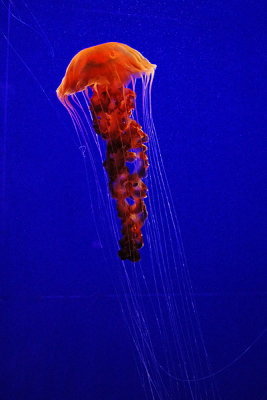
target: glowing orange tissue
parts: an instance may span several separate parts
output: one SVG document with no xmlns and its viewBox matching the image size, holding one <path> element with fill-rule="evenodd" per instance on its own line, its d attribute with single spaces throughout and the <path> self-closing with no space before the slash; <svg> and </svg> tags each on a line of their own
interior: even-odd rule
<svg viewBox="0 0 267 400">
<path fill-rule="evenodd" d="M 118 216 L 121 220 L 121 234 L 119 255 L 122 260 L 129 260 L 135 262 L 141 260 L 139 251 L 143 245 L 143 238 L 141 230 L 147 217 L 147 210 L 143 199 L 147 196 L 147 188 L 143 180 L 147 173 L 148 166 L 147 147 L 144 143 L 148 142 L 148 136 L 143 132 L 142 127 L 132 118 L 132 113 L 135 108 L 136 94 L 134 90 L 136 77 L 147 81 L 152 80 L 156 65 L 152 64 L 137 51 L 124 44 L 112 42 L 84 49 L 74 56 L 67 69 L 64 77 L 57 91 L 58 98 L 67 109 L 71 115 L 75 119 L 74 107 L 70 101 L 77 92 L 83 92 L 88 100 L 93 120 L 93 127 L 96 133 L 105 140 L 107 149 L 106 159 L 103 165 L 108 175 L 109 181 L 109 190 L 112 198 L 116 200 Z M 127 165 L 129 163 L 134 163 L 135 167 L 131 173 Z M 91 97 L 89 96 L 88 87 L 92 89 L 93 93 Z M 127 86 L 132 82 L 132 90 Z"/>
</svg>

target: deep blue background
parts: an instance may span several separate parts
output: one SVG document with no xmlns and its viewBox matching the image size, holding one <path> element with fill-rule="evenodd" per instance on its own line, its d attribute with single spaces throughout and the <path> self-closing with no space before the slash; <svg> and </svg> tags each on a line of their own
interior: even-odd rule
<svg viewBox="0 0 267 400">
<path fill-rule="evenodd" d="M 264 137 L 266 133 L 264 115 L 264 22 L 266 15 L 263 1 L 117 1 L 67 1 L 14 2 L 11 8 L 9 58 L 5 36 L 0 36 L 1 62 L 1 149 L 6 131 L 6 175 L 4 211 L 6 223 L 1 254 L 0 291 L 1 325 L 0 337 L 1 355 L 1 400 L 61 400 L 78 399 L 135 400 L 144 399 L 135 365 L 133 347 L 119 308 L 101 250 L 97 244 L 95 228 L 90 214 L 84 166 L 69 116 L 56 97 L 55 92 L 73 55 L 83 48 L 109 41 L 123 42 L 139 50 L 152 62 L 158 64 L 153 87 L 153 115 L 179 219 L 205 339 L 213 371 L 217 371 L 244 351 L 264 329 L 266 313 L 266 266 L 264 190 Z M 265 337 L 261 337 L 243 357 L 216 378 L 222 400 L 262 400 L 266 389 Z M 8 24 L 8 6 L 6 0 L 1 6 L 1 32 L 7 36 Z M 6 105 L 7 125 L 3 124 Z M 8 83 L 5 77 L 8 60 Z M 5 102 L 6 82 L 8 98 Z"/>
</svg>

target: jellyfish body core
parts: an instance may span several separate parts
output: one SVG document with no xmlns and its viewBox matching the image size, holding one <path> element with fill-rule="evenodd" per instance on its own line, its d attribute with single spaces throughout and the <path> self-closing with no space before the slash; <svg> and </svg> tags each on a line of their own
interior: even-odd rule
<svg viewBox="0 0 267 400">
<path fill-rule="evenodd" d="M 146 177 L 148 166 L 147 147 L 144 143 L 148 142 L 148 136 L 143 132 L 141 127 L 132 117 L 132 112 L 135 108 L 136 92 L 127 87 L 130 81 L 134 84 L 136 78 L 152 79 L 156 65 L 152 64 L 137 51 L 126 45 L 112 42 L 99 45 L 82 50 L 73 58 L 68 67 L 65 75 L 57 91 L 58 98 L 69 111 L 74 112 L 67 96 L 72 96 L 83 90 L 90 103 L 90 109 L 93 119 L 93 127 L 96 133 L 106 141 L 107 147 L 107 155 L 103 165 L 108 175 L 109 183 L 109 190 L 112 198 L 116 200 L 118 216 L 121 220 L 121 234 L 119 255 L 122 260 L 128 259 L 133 262 L 141 260 L 139 251 L 143 245 L 143 238 L 141 229 L 147 217 L 147 210 L 143 199 L 147 196 L 147 188 L 142 179 Z M 127 164 L 134 162 L 135 166 L 131 174 Z M 89 99 L 88 86 L 92 89 L 93 95 Z"/>
</svg>

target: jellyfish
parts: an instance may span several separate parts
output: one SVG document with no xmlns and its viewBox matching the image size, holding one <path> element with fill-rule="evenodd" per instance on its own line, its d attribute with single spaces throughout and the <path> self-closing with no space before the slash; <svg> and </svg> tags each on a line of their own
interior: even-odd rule
<svg viewBox="0 0 267 400">
<path fill-rule="evenodd" d="M 152 116 L 151 92 L 156 65 L 152 64 L 137 51 L 124 44 L 112 42 L 98 45 L 82 50 L 74 56 L 57 91 L 57 96 L 68 112 L 75 127 L 82 156 L 91 162 L 92 184 L 96 183 L 95 190 L 89 185 L 90 191 L 96 199 L 92 208 L 92 218 L 102 219 L 107 240 L 102 257 L 106 257 L 105 249 L 109 248 L 108 264 L 118 296 L 126 323 L 138 356 L 138 370 L 146 397 L 154 400 L 177 399 L 202 400 L 207 399 L 218 400 L 213 380 L 197 379 L 209 375 L 210 369 L 191 287 L 191 283 L 174 204 L 169 185 Z M 106 173 L 100 175 L 95 155 L 95 149 L 99 155 Z M 114 245 L 120 244 L 119 255 L 111 263 L 109 257 L 114 257 Z M 116 221 L 112 209 L 116 202 L 117 217 Z M 139 254 L 145 240 L 147 251 Z M 100 184 L 105 175 L 105 186 Z M 114 240 L 110 249 L 111 235 Z M 96 220 L 96 232 L 99 224 Z M 116 225 L 120 219 L 120 228 Z"/>
<path fill-rule="evenodd" d="M 103 164 L 108 176 L 108 185 L 111 197 L 116 201 L 117 212 L 121 222 L 121 234 L 119 255 L 121 259 L 136 262 L 140 260 L 140 250 L 143 245 L 143 236 L 141 230 L 146 220 L 148 214 L 144 200 L 147 196 L 147 187 L 143 180 L 146 176 L 149 164 L 147 153 L 147 147 L 148 137 L 142 128 L 132 116 L 135 106 L 136 92 L 128 87 L 129 82 L 133 82 L 133 90 L 135 86 L 134 80 L 138 77 L 152 82 L 156 65 L 152 64 L 136 50 L 124 44 L 112 42 L 98 45 L 82 50 L 74 56 L 67 69 L 64 77 L 57 91 L 58 98 L 67 109 L 73 113 L 73 107 L 68 97 L 83 91 L 90 104 L 90 109 L 93 119 L 93 127 L 95 131 L 106 143 L 106 159 Z M 92 89 L 93 95 L 89 97 L 88 88 Z M 127 166 L 134 163 L 132 170 Z"/>
</svg>

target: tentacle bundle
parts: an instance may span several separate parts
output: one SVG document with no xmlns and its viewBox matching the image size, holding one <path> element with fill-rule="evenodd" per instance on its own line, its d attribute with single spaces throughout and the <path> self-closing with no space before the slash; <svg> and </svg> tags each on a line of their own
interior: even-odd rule
<svg viewBox="0 0 267 400">
<path fill-rule="evenodd" d="M 121 220 L 121 234 L 119 255 L 122 260 L 128 259 L 133 262 L 140 261 L 140 255 L 139 251 L 143 245 L 143 238 L 141 229 L 147 217 L 147 210 L 143 199 L 147 196 L 147 188 L 142 179 L 146 177 L 148 166 L 147 147 L 144 143 L 148 142 L 148 137 L 142 130 L 140 125 L 131 117 L 132 111 L 135 107 L 135 102 L 136 94 L 130 89 L 123 86 L 109 86 L 109 87 L 97 85 L 93 90 L 93 95 L 90 100 L 90 108 L 92 113 L 94 130 L 107 142 L 107 154 L 105 162 L 103 164 L 109 179 L 109 188 L 112 198 L 117 201 L 117 209 L 118 215 Z M 134 168 L 131 174 L 127 164 L 134 163 Z"/>
</svg>

